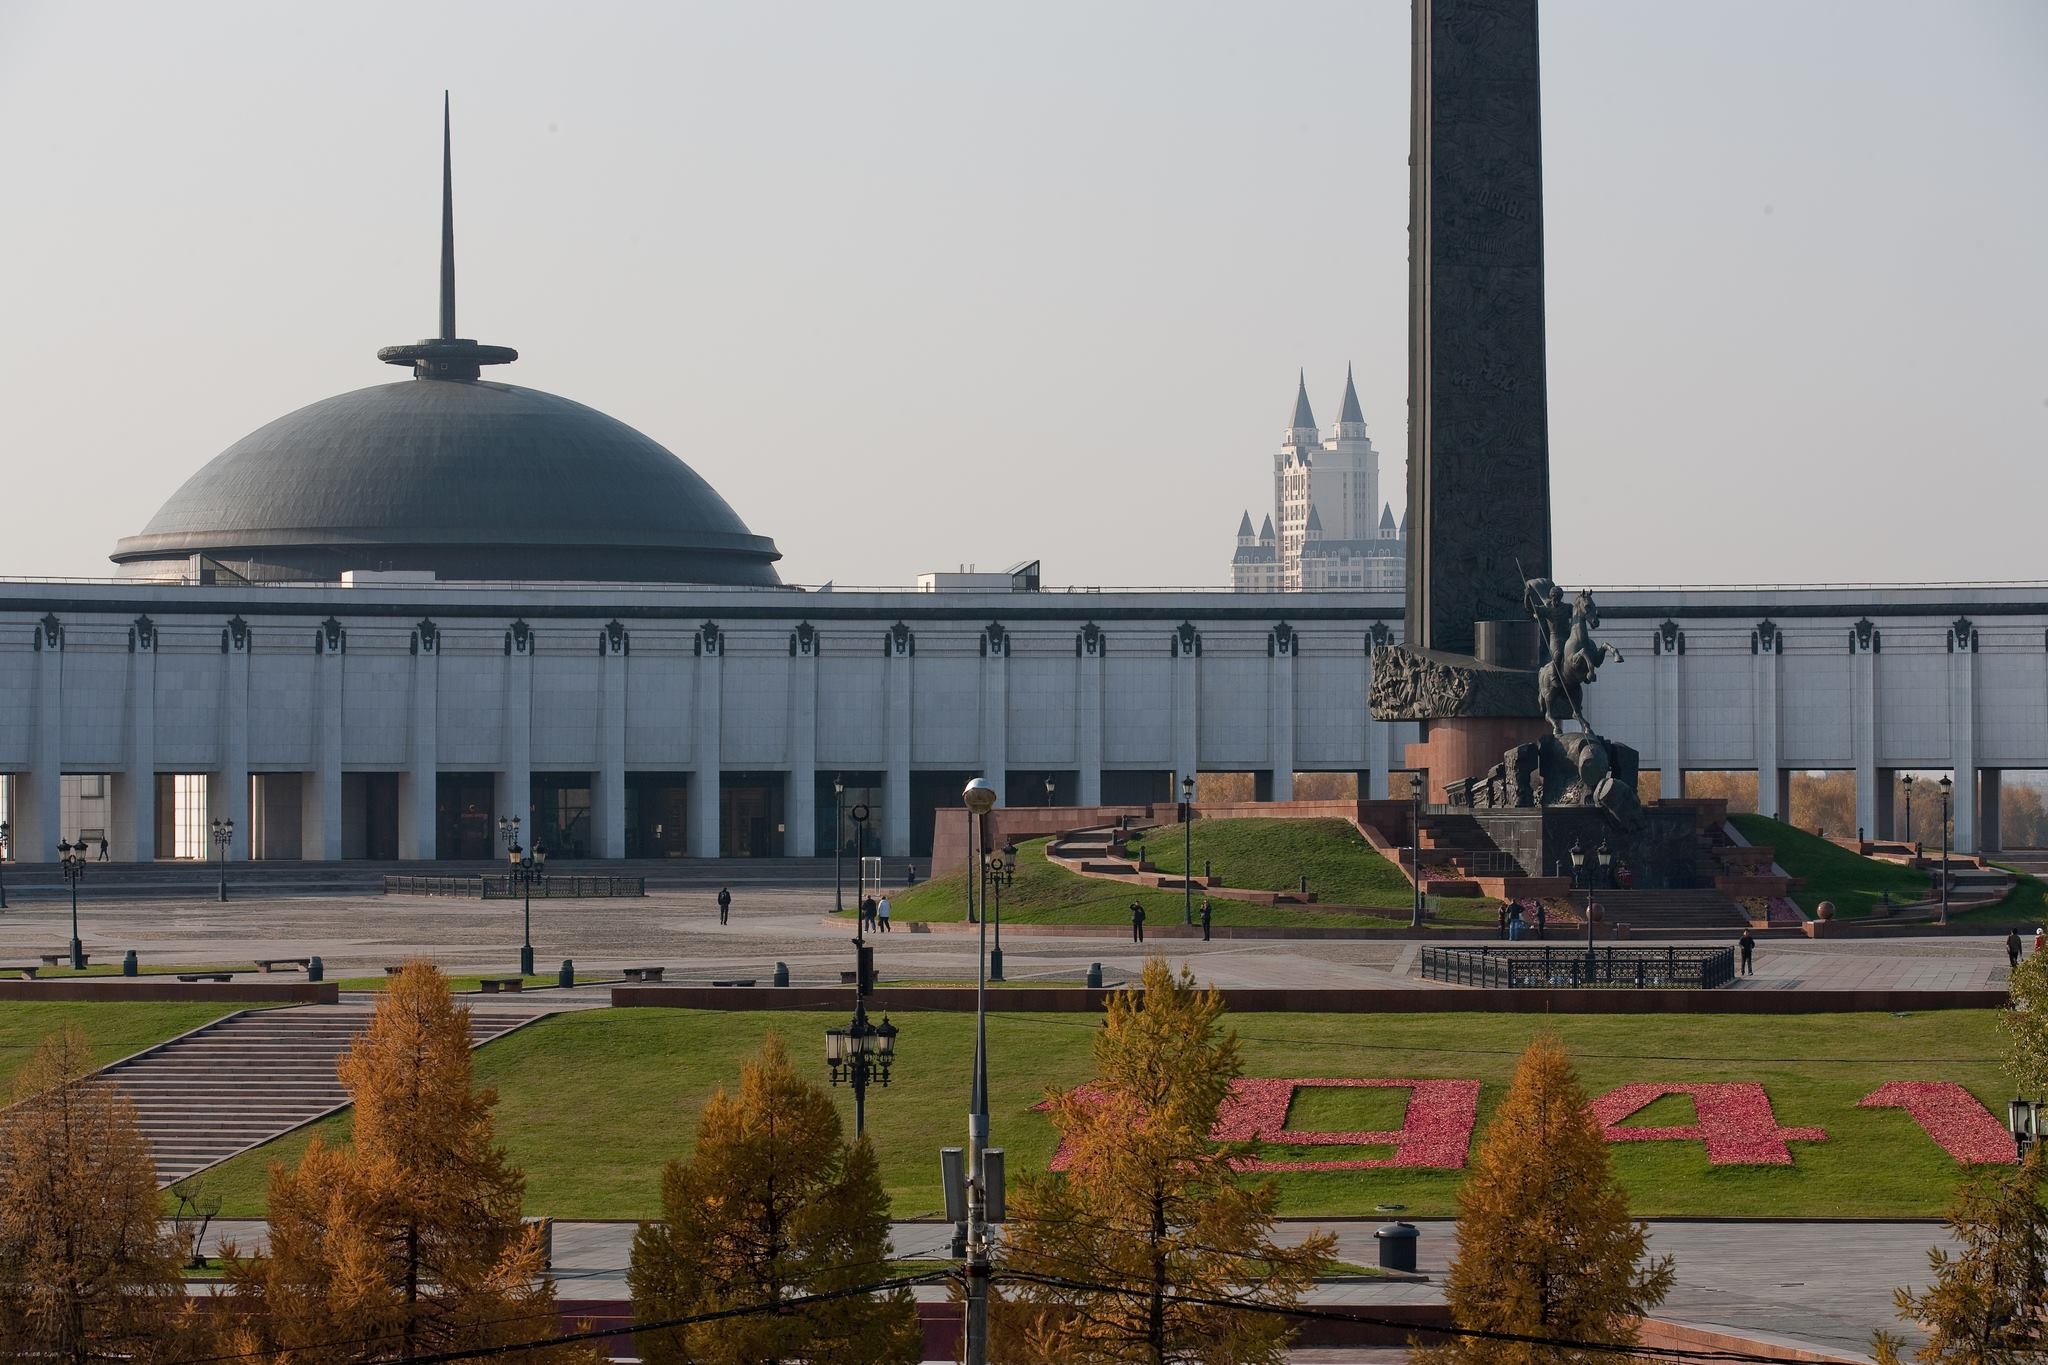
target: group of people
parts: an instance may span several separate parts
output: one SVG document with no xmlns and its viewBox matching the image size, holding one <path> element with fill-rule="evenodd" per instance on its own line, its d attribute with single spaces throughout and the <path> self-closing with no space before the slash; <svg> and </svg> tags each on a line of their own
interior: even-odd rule
<svg viewBox="0 0 2048 1365">
<path fill-rule="evenodd" d="M 2018 967 L 2023 955 L 2022 943 L 2016 928 L 2010 930 L 2005 943 L 2010 967 Z M 2033 938 L 2032 949 L 2036 956 L 2048 949 L 2048 927 L 2037 927 Z"/>
<path fill-rule="evenodd" d="M 861 924 L 864 929 L 889 932 L 891 921 L 891 902 L 886 893 L 877 898 L 871 895 L 862 898 L 859 907 Z"/>
</svg>

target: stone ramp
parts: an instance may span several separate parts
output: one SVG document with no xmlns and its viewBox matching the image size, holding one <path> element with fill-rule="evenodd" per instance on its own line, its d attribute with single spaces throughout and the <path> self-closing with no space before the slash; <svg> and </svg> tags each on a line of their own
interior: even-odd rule
<svg viewBox="0 0 2048 1365">
<path fill-rule="evenodd" d="M 100 1073 L 128 1094 L 155 1156 L 160 1185 L 168 1185 L 347 1106 L 348 1098 L 335 1072 L 339 1057 L 370 1020 L 370 1008 L 347 1006 L 314 1006 L 235 1013 L 107 1068 Z M 549 1014 L 549 1010 L 472 1010 L 472 1046 L 479 1046 Z"/>
</svg>

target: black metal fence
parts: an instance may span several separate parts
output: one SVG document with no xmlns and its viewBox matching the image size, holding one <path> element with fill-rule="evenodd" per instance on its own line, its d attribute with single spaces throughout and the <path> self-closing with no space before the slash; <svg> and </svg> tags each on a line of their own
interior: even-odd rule
<svg viewBox="0 0 2048 1365">
<path fill-rule="evenodd" d="M 387 875 L 384 879 L 384 894 L 439 896 L 491 899 L 520 899 L 526 891 L 514 878 L 502 875 L 447 876 Z M 530 890 L 534 899 L 634 897 L 645 896 L 644 878 L 635 876 L 573 875 L 548 875 L 535 880 Z"/>
<path fill-rule="evenodd" d="M 1467 986 L 1514 989 L 1570 988 L 1659 989 L 1709 989 L 1730 984 L 1735 980 L 1735 954 L 1730 947 L 1594 947 L 1493 948 L 1489 947 L 1424 947 L 1421 956 L 1421 975 L 1426 979 Z"/>
</svg>

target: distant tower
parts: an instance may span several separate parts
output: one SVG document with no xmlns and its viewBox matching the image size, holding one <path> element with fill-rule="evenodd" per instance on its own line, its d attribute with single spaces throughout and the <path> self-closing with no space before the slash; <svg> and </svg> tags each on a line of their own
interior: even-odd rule
<svg viewBox="0 0 2048 1365">
<path fill-rule="evenodd" d="M 1270 569 L 1260 551 L 1266 537 L 1248 543 L 1249 515 L 1242 520 L 1233 561 L 1233 585 L 1244 590 L 1270 583 L 1281 590 L 1332 588 L 1399 589 L 1405 581 L 1405 536 L 1379 497 L 1379 455 L 1372 443 L 1349 367 L 1337 423 L 1326 432 L 1316 425 L 1302 373 L 1289 423 L 1274 458 L 1274 513 L 1267 526 L 1278 525 Z"/>
</svg>

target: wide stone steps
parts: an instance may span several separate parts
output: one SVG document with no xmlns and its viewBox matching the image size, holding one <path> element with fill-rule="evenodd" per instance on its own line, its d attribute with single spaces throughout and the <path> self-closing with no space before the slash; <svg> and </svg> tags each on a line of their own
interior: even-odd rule
<svg viewBox="0 0 2048 1365">
<path fill-rule="evenodd" d="M 1742 906 L 1720 891 L 1704 889 L 1668 890 L 1632 889 L 1593 892 L 1594 903 L 1601 908 L 1604 925 L 1627 925 L 1632 934 L 1654 933 L 1662 929 L 1726 927 L 1735 932 L 1749 923 Z"/>
<path fill-rule="evenodd" d="M 120 1085 L 135 1107 L 138 1121 L 155 1154 L 160 1183 L 166 1186 L 347 1106 L 348 1098 L 336 1075 L 336 1065 L 354 1037 L 369 1025 L 371 1009 L 358 1006 L 312 1006 L 235 1014 L 107 1068 L 102 1075 Z M 472 1044 L 478 1046 L 545 1015 L 547 1010 L 473 1010 Z"/>
</svg>

